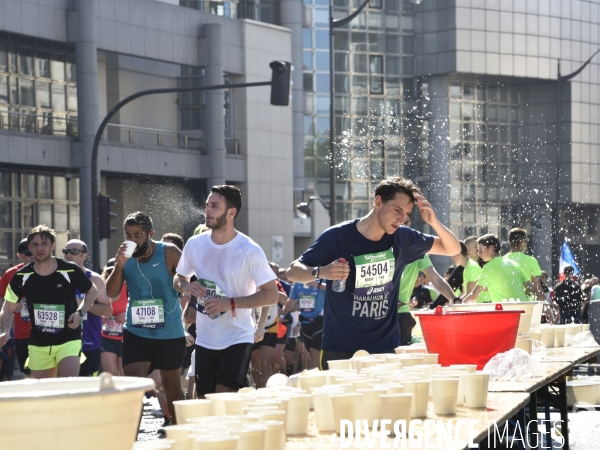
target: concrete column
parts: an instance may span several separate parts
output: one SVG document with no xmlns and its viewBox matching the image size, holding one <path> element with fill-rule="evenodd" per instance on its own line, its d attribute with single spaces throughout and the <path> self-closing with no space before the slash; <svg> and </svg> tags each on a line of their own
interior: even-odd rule
<svg viewBox="0 0 600 450">
<path fill-rule="evenodd" d="M 205 136 L 206 150 L 210 156 L 211 166 L 211 174 L 208 180 L 208 189 L 215 185 L 225 184 L 225 140 L 224 105 L 224 94 L 223 90 L 206 91 L 206 107 Z M 223 84 L 223 62 L 222 29 L 220 24 L 205 24 L 202 28 L 203 36 L 207 42 L 207 47 L 202 49 L 207 55 L 208 64 L 205 68 L 206 72 L 206 85 L 216 85 Z"/>
<path fill-rule="evenodd" d="M 299 189 L 305 189 L 304 164 L 303 101 L 304 103 L 303 92 L 302 53 L 302 27 L 303 5 L 301 0 L 281 0 L 280 7 L 281 21 L 281 25 L 292 30 L 291 40 L 292 44 L 292 64 L 294 67 L 292 93 L 292 115 L 293 137 L 293 164 L 294 188 Z"/>
<path fill-rule="evenodd" d="M 81 239 L 92 248 L 92 229 L 94 221 L 98 219 L 92 216 L 92 195 L 91 176 L 93 140 L 99 124 L 99 104 L 97 54 L 95 8 L 96 0 L 78 0 L 74 2 L 74 10 L 68 14 L 69 32 L 69 40 L 75 43 L 78 110 L 78 125 L 79 137 L 72 147 L 72 158 L 74 166 L 79 169 L 80 183 L 80 219 Z M 98 173 L 98 181 L 100 184 L 100 177 Z"/>
<path fill-rule="evenodd" d="M 449 115 L 448 80 L 447 76 L 431 76 L 429 80 L 429 90 L 430 100 L 429 104 L 430 132 L 429 138 L 430 142 L 430 172 L 429 176 L 430 184 L 429 200 L 440 221 L 446 226 L 450 227 L 450 188 L 449 165 Z M 431 259 L 437 270 L 442 275 L 450 263 L 450 257 L 432 256 Z"/>
</svg>

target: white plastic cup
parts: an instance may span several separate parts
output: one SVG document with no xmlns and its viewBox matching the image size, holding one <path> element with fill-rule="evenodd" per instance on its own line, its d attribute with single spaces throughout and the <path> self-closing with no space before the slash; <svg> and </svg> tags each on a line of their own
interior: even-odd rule
<svg viewBox="0 0 600 450">
<path fill-rule="evenodd" d="M 265 435 L 264 450 L 282 450 L 285 444 L 286 438 L 285 430 L 283 421 L 278 420 L 266 420 L 262 421 L 259 421 L 254 425 L 267 428 L 267 431 Z"/>
<path fill-rule="evenodd" d="M 192 450 L 237 450 L 238 443 L 240 439 L 239 436 L 227 434 L 221 435 L 191 435 Z"/>
<path fill-rule="evenodd" d="M 133 254 L 135 251 L 137 247 L 137 243 L 127 240 L 126 243 L 127 247 L 125 251 L 124 250 L 124 255 L 126 258 L 130 258 Z"/>
<path fill-rule="evenodd" d="M 243 414 L 243 409 L 254 399 L 248 398 L 240 397 L 224 398 L 225 410 L 227 415 L 232 415 Z"/>
<path fill-rule="evenodd" d="M 265 444 L 265 438 L 267 431 L 267 426 L 243 426 L 242 428 L 230 430 L 230 434 L 238 436 L 239 438 L 237 450 L 250 450 L 263 449 Z"/>
<path fill-rule="evenodd" d="M 177 450 L 191 450 L 191 448 L 188 436 L 190 432 L 188 425 L 173 425 L 164 427 L 166 434 L 167 439 L 171 439 L 175 442 L 172 446 L 172 449 Z"/>
<path fill-rule="evenodd" d="M 489 374 L 483 373 L 469 373 L 461 376 L 464 385 L 465 405 L 470 408 L 484 408 L 487 406 L 487 402 L 489 378 Z"/>
<path fill-rule="evenodd" d="M 564 347 L 565 339 L 565 327 L 561 325 L 557 325 L 555 328 L 555 341 L 554 346 L 557 347 Z"/>
<path fill-rule="evenodd" d="M 335 392 L 322 390 L 320 391 L 313 391 L 312 396 L 317 427 L 319 431 L 328 432 L 332 432 L 336 430 L 333 415 L 333 409 L 330 395 Z"/>
<path fill-rule="evenodd" d="M 468 373 L 475 373 L 477 369 L 477 365 L 475 364 L 455 364 L 449 366 L 449 369 L 455 369 L 464 371 Z"/>
<path fill-rule="evenodd" d="M 413 394 L 413 400 L 411 408 L 411 418 L 419 418 L 426 417 L 429 398 L 430 381 L 414 381 L 412 380 L 403 382 L 404 386 L 404 393 Z"/>
<path fill-rule="evenodd" d="M 192 399 L 190 400 L 178 400 L 173 402 L 176 417 L 179 424 L 186 424 L 188 419 L 195 417 L 210 416 L 212 404 L 211 400 L 201 399 Z"/>
<path fill-rule="evenodd" d="M 383 420 L 391 420 L 392 425 L 399 420 L 404 420 L 407 428 L 410 422 L 411 414 L 411 410 L 413 399 L 413 394 L 401 393 L 403 394 L 380 394 L 382 409 L 382 414 Z"/>
<path fill-rule="evenodd" d="M 583 331 L 590 331 L 590 324 L 582 324 L 581 329 Z"/>
<path fill-rule="evenodd" d="M 307 434 L 308 426 L 308 418 L 311 402 L 312 395 L 304 394 L 302 395 L 294 395 L 289 398 L 288 415 L 286 427 L 286 431 L 288 435 L 302 435 Z"/>
<path fill-rule="evenodd" d="M 357 420 L 362 419 L 361 415 L 362 394 L 356 393 L 352 393 L 348 394 L 332 394 L 331 396 L 335 429 L 339 436 L 341 431 L 340 428 L 341 420 L 348 420 L 353 423 Z"/>
<path fill-rule="evenodd" d="M 273 420 L 282 421 L 284 424 L 284 433 L 287 427 L 287 412 L 282 410 L 266 410 L 264 411 L 257 411 L 250 413 L 250 415 L 258 418 L 258 421 Z"/>
<path fill-rule="evenodd" d="M 517 339 L 515 343 L 515 347 L 513 348 L 518 348 L 525 351 L 530 354 L 532 353 L 532 340 L 530 339 Z"/>
<path fill-rule="evenodd" d="M 359 389 L 356 393 L 362 394 L 361 413 L 362 419 L 367 420 L 370 425 L 375 420 L 381 420 L 382 418 L 381 394 L 387 394 L 387 388 L 378 388 L 374 387 L 369 389 Z"/>
<path fill-rule="evenodd" d="M 175 449 L 174 444 L 175 446 L 175 441 L 170 439 L 162 439 L 160 440 L 143 441 L 135 442 L 133 445 L 132 450 L 170 450 Z"/>
<path fill-rule="evenodd" d="M 457 408 L 457 403 L 459 379 L 457 378 L 439 378 L 433 377 L 431 383 L 433 390 L 434 413 L 440 415 L 445 415 L 456 414 Z"/>
<path fill-rule="evenodd" d="M 542 326 L 540 327 L 541 339 L 542 343 L 548 348 L 553 348 L 555 344 L 555 328 L 554 328 L 550 326 Z"/>
<path fill-rule="evenodd" d="M 437 364 L 438 362 L 439 354 L 428 353 L 423 355 L 423 364 Z"/>
<path fill-rule="evenodd" d="M 339 369 L 344 370 L 348 369 L 352 369 L 352 361 L 349 359 L 344 359 L 342 360 L 331 360 L 327 361 L 330 370 L 334 370 Z"/>
</svg>

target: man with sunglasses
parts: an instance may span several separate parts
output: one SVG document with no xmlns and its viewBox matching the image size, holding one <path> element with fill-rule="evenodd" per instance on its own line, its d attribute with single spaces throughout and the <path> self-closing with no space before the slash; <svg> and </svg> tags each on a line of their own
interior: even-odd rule
<svg viewBox="0 0 600 450">
<path fill-rule="evenodd" d="M 24 297 L 19 302 L 14 312 L 14 338 L 16 355 L 21 371 L 26 377 L 30 377 L 30 369 L 24 366 L 29 355 L 28 348 L 28 344 L 31 328 L 31 323 Z M 27 239 L 24 239 L 19 242 L 16 256 L 22 262 L 17 265 L 10 268 L 6 271 L 0 280 L 0 302 L 4 304 L 4 298 L 8 285 L 15 273 L 25 265 L 30 263 L 32 259 L 32 255 L 27 244 Z"/>
<path fill-rule="evenodd" d="M 16 272 L 8 286 L 0 320 L 1 329 L 5 331 L 0 335 L 0 348 L 8 341 L 13 313 L 20 299 L 26 298 L 27 311 L 32 319 L 32 327 L 29 342 L 29 366 L 33 378 L 49 378 L 77 376 L 79 372 L 79 362 L 81 351 L 81 319 L 92 306 L 98 294 L 96 287 L 79 267 L 63 259 L 53 257 L 52 253 L 55 248 L 56 235 L 53 229 L 40 224 L 30 231 L 27 238 L 28 245 L 34 260 Z M 86 293 L 84 301 L 78 304 L 76 297 L 76 289 Z"/>
<path fill-rule="evenodd" d="M 84 265 L 89 256 L 87 245 L 82 240 L 74 239 L 67 242 L 66 246 L 62 250 L 65 259 L 75 264 L 85 271 L 86 276 L 91 280 L 98 290 L 98 295 L 94 303 L 84 316 L 82 326 L 82 351 L 87 359 L 81 364 L 79 376 L 93 376 L 99 369 L 102 350 L 102 341 L 101 337 L 102 323 L 102 316 L 107 318 L 112 316 L 112 307 L 110 299 L 106 294 L 106 290 L 104 281 L 100 275 L 84 267 Z M 83 301 L 85 294 L 77 290 L 77 298 L 78 302 Z"/>
</svg>

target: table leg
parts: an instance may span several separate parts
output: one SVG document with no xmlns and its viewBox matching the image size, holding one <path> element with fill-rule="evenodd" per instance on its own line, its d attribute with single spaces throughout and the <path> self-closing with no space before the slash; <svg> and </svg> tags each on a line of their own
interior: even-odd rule
<svg viewBox="0 0 600 450">
<path fill-rule="evenodd" d="M 537 392 L 535 391 L 530 394 L 529 407 L 528 405 L 529 413 L 529 421 L 525 423 L 525 426 L 529 425 L 530 439 L 530 443 L 537 442 L 540 448 L 539 441 L 540 437 L 538 433 L 537 405 Z"/>
</svg>

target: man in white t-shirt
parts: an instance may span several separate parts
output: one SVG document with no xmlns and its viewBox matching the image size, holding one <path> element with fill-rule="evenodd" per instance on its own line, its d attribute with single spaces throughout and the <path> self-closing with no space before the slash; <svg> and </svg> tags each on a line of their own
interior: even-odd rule
<svg viewBox="0 0 600 450">
<path fill-rule="evenodd" d="M 206 203 L 206 225 L 210 231 L 192 237 L 187 242 L 179 262 L 173 284 L 177 291 L 197 297 L 199 303 L 188 305 L 185 314 L 187 319 L 196 315 L 196 385 L 198 398 L 203 398 L 206 393 L 235 391 L 247 385 L 247 373 L 256 331 L 252 309 L 273 304 L 279 299 L 275 276 L 262 249 L 248 237 L 235 229 L 235 220 L 242 206 L 242 193 L 237 187 L 228 185 L 213 186 Z M 189 281 L 194 274 L 199 281 Z"/>
</svg>

